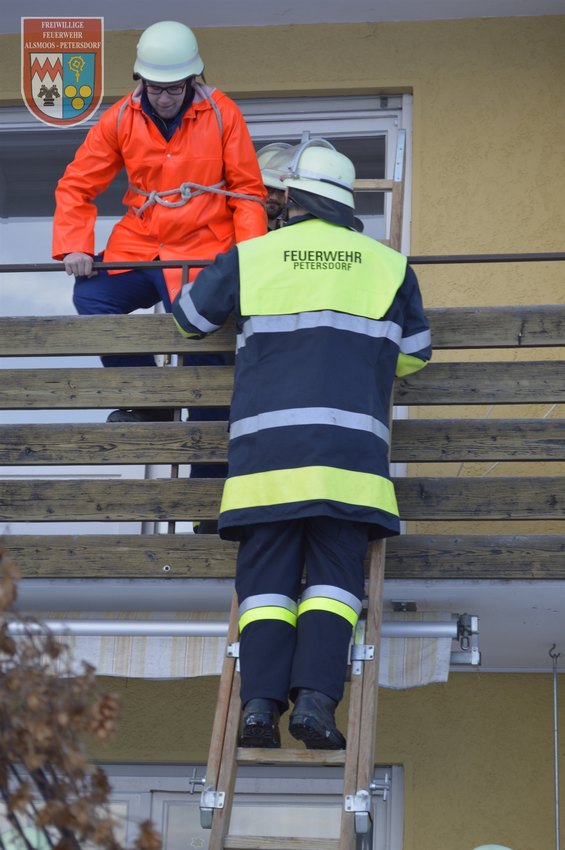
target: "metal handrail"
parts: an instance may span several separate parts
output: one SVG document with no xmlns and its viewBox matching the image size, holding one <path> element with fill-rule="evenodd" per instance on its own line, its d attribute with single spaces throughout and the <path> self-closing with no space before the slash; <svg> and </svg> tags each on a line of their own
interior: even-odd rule
<svg viewBox="0 0 565 850">
<path fill-rule="evenodd" d="M 412 265 L 421 264 L 450 264 L 495 263 L 507 263 L 541 261 L 561 261 L 565 260 L 565 252 L 549 252 L 545 253 L 519 253 L 497 254 L 473 254 L 451 255 L 407 256 L 408 263 Z"/>
<path fill-rule="evenodd" d="M 9 622 L 8 633 L 17 634 L 42 630 L 43 626 L 47 626 L 53 633 L 60 634 L 70 633 L 79 636 L 133 636 L 156 637 L 223 637 L 228 634 L 229 621 L 191 620 L 138 620 L 98 619 L 67 619 L 55 620 L 47 619 L 35 624 L 17 621 Z M 430 621 L 399 622 L 383 621 L 381 627 L 381 635 L 385 638 L 445 638 L 456 639 L 458 635 L 458 620 Z"/>
<path fill-rule="evenodd" d="M 211 264 L 212 260 L 193 260 L 189 261 L 183 260 L 155 260 L 153 261 L 109 262 L 97 261 L 93 262 L 93 269 L 120 270 L 147 268 L 181 268 L 184 273 L 182 279 L 186 279 L 186 270 L 193 268 L 201 268 Z M 58 272 L 65 271 L 65 263 L 30 263 L 0 264 L 0 273 L 25 272 Z"/>
<path fill-rule="evenodd" d="M 538 252 L 534 253 L 467 254 L 443 255 L 416 255 L 407 257 L 408 264 L 414 265 L 496 263 L 541 262 L 565 261 L 565 252 Z M 93 262 L 93 269 L 124 270 L 139 268 L 183 268 L 183 279 L 186 279 L 186 270 L 193 268 L 201 268 L 211 264 L 211 260 L 172 261 L 155 260 L 142 262 L 133 261 L 129 262 Z M 64 263 L 16 263 L 14 264 L 0 264 L 0 273 L 29 272 L 56 272 L 65 271 Z"/>
</svg>

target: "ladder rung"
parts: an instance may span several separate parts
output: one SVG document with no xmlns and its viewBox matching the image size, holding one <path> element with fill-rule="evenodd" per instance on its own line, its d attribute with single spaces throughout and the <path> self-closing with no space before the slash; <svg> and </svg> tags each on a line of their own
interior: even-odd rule
<svg viewBox="0 0 565 850">
<path fill-rule="evenodd" d="M 345 750 L 324 750 L 285 748 L 280 749 L 262 748 L 238 748 L 236 754 L 237 764 L 276 764 L 299 765 L 307 764 L 326 765 L 343 765 L 345 761 Z"/>
<path fill-rule="evenodd" d="M 224 846 L 225 850 L 338 850 L 339 846 L 339 839 L 303 838 L 290 837 L 232 836 L 229 835 L 225 837 Z"/>
<path fill-rule="evenodd" d="M 395 187 L 395 180 L 379 179 L 372 179 L 362 178 L 360 179 L 356 179 L 354 183 L 354 190 L 359 191 L 390 191 Z"/>
</svg>

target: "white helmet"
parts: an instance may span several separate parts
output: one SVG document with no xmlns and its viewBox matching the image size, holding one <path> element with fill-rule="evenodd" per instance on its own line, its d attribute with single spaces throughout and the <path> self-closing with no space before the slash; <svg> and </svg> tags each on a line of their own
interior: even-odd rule
<svg viewBox="0 0 565 850">
<path fill-rule="evenodd" d="M 354 209 L 353 185 L 355 178 L 355 168 L 350 159 L 336 150 L 331 143 L 323 139 L 309 139 L 296 147 L 291 161 L 288 166 L 288 176 L 283 178 L 284 185 L 312 193 L 336 201 Z"/>
<path fill-rule="evenodd" d="M 276 189 L 284 190 L 284 186 L 281 179 L 284 174 L 288 174 L 287 168 L 290 157 L 292 146 L 288 143 L 281 142 L 266 145 L 257 152 L 257 157 L 264 185 Z"/>
<path fill-rule="evenodd" d="M 204 64 L 199 54 L 197 41 L 191 29 L 182 23 L 171 21 L 162 21 L 149 26 L 141 35 L 137 45 L 137 55 L 134 67 L 134 73 L 147 80 L 165 83 L 179 81 L 202 73 Z"/>
<path fill-rule="evenodd" d="M 510 848 L 504 847 L 506 846 L 491 844 L 487 844 L 489 845 L 482 845 L 479 847 L 473 849 L 475 850 L 510 850 Z"/>
</svg>

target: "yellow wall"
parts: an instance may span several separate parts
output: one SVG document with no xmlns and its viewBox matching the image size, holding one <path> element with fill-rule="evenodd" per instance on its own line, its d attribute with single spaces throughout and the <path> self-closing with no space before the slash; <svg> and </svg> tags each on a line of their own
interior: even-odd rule
<svg viewBox="0 0 565 850">
<path fill-rule="evenodd" d="M 380 690 L 376 758 L 379 763 L 403 764 L 405 769 L 405 850 L 469 850 L 483 843 L 497 842 L 517 850 L 554 850 L 553 721 L 553 690 L 551 674 L 489 674 L 475 673 L 451 674 L 448 683 L 403 691 Z M 96 751 L 96 756 L 107 761 L 206 763 L 218 678 L 206 678 L 166 682 L 101 679 L 102 688 L 119 692 L 122 708 L 118 739 L 109 747 Z M 560 676 L 560 726 L 565 726 L 565 680 Z M 339 723 L 345 729 L 344 703 L 339 710 Z M 560 758 L 565 758 L 565 738 L 562 734 Z"/>
<path fill-rule="evenodd" d="M 565 136 L 565 15 L 536 18 L 482 19 L 459 21 L 210 29 L 197 31 L 208 80 L 237 97 L 372 93 L 381 91 L 414 92 L 413 217 L 411 254 L 555 251 L 563 249 L 565 170 L 562 141 Z M 428 307 L 444 304 L 483 304 L 561 301 L 565 277 L 565 265 L 553 263 L 542 268 L 523 265 L 517 268 L 481 267 L 421 269 L 420 274 Z M 106 33 L 106 97 L 116 99 L 131 87 L 131 71 L 138 31 Z M 19 91 L 20 48 L 18 35 L 0 37 L 0 103 L 21 102 Z"/>
</svg>

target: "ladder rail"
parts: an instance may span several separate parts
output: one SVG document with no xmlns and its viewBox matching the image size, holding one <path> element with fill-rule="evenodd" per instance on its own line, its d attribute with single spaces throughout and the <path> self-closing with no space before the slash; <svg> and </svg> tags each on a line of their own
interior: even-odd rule
<svg viewBox="0 0 565 850">
<path fill-rule="evenodd" d="M 384 580 L 385 540 L 377 540 L 372 544 L 370 562 L 366 615 L 364 629 L 364 642 L 367 647 L 373 647 L 373 652 L 366 657 L 361 664 L 361 671 L 356 674 L 352 670 L 350 692 L 347 743 L 343 793 L 344 804 L 341 815 L 339 850 L 353 850 L 356 833 L 368 831 L 370 814 L 370 784 L 374 769 L 374 755 L 378 693 L 378 675 L 380 651 L 380 637 Z M 367 804 L 367 812 L 355 810 L 359 802 Z M 347 808 L 348 799 L 353 804 L 353 808 Z"/>
<path fill-rule="evenodd" d="M 358 788 L 357 780 L 358 763 L 362 746 L 360 725 L 359 720 L 361 714 L 363 702 L 363 678 L 362 673 L 356 674 L 352 672 L 349 693 L 348 720 L 346 740 L 345 762 L 343 783 L 342 806 L 340 825 L 339 850 L 352 850 L 355 832 L 355 820 L 345 809 L 345 800 L 355 795 Z"/>
<path fill-rule="evenodd" d="M 240 711 L 240 676 L 236 669 L 233 679 L 227 720 L 222 758 L 218 780 L 218 789 L 226 793 L 223 806 L 215 812 L 212 822 L 209 850 L 223 850 L 230 823 L 237 772 L 237 763 L 236 758 Z"/>
<path fill-rule="evenodd" d="M 217 791 L 226 740 L 227 725 L 236 671 L 236 659 L 228 656 L 227 649 L 223 660 L 211 738 L 205 780 L 205 788 Z M 238 632 L 238 613 L 237 598 L 234 591 L 232 599 L 227 639 L 227 645 L 237 640 Z"/>
<path fill-rule="evenodd" d="M 363 663 L 363 694 L 362 717 L 363 727 L 358 769 L 358 788 L 368 789 L 374 770 L 374 754 L 376 735 L 376 720 L 378 700 L 378 684 L 384 581 L 386 540 L 378 540 L 373 544 L 371 553 L 367 621 L 366 643 L 374 646 L 373 656 Z M 375 722 L 364 722 L 372 718 Z"/>
</svg>

